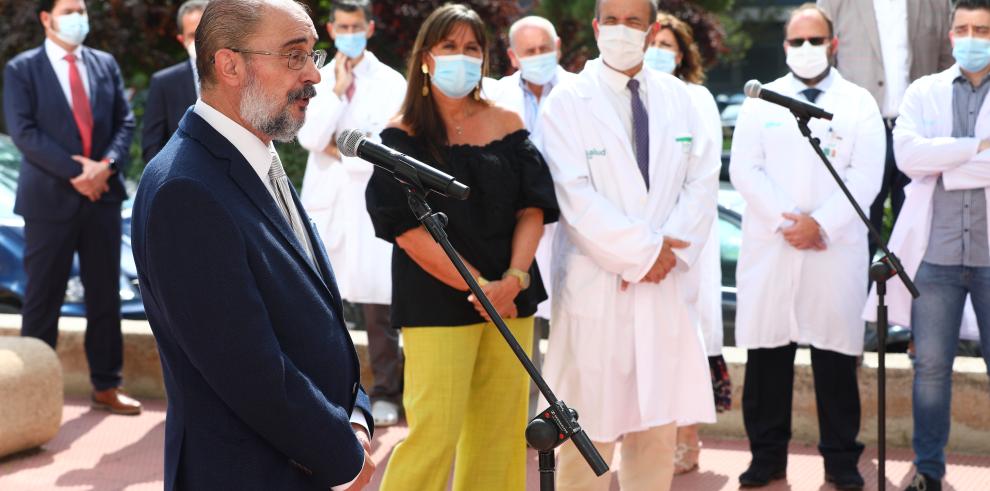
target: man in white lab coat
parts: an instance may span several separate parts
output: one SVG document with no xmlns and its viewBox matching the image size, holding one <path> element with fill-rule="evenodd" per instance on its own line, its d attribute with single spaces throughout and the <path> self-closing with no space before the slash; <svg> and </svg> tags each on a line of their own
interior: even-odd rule
<svg viewBox="0 0 990 491">
<path fill-rule="evenodd" d="M 791 427 L 794 359 L 797 345 L 810 345 L 819 421 L 819 451 L 824 458 L 826 480 L 843 489 L 861 489 L 864 483 L 856 465 L 864 447 L 856 439 L 860 425 L 860 405 L 856 369 L 863 347 L 865 325 L 859 315 L 866 298 L 868 266 L 868 231 L 801 132 L 791 111 L 759 99 L 748 99 L 741 109 L 734 134 L 730 166 L 731 181 L 747 203 L 737 275 L 736 345 L 748 349 L 743 398 L 743 416 L 752 454 L 751 466 L 739 477 L 742 486 L 761 486 L 785 476 Z M 883 122 L 876 103 L 868 91 L 845 80 L 831 64 L 837 46 L 828 17 L 817 6 L 809 5 L 797 8 L 789 18 L 784 46 L 790 73 L 766 85 L 766 89 L 821 106 L 835 115 L 832 121 L 813 119 L 808 126 L 859 205 L 867 208 L 881 185 L 886 147 Z"/>
<path fill-rule="evenodd" d="M 343 130 L 359 129 L 375 142 L 390 119 L 398 113 L 406 88 L 405 80 L 399 73 L 382 63 L 365 47 L 375 28 L 369 0 L 335 0 L 327 28 L 337 50 L 334 60 L 321 70 L 322 80 L 316 87 L 317 96 L 311 100 L 307 120 L 297 136 L 301 145 L 310 151 L 301 194 L 301 202 L 316 224 L 335 269 L 335 274 L 342 298 L 361 308 L 367 332 L 374 385 L 370 393 L 375 424 L 379 426 L 393 425 L 398 421 L 401 401 L 402 367 L 397 330 L 391 327 L 389 308 L 391 301 L 391 245 L 375 236 L 365 204 L 365 190 L 373 169 L 372 165 L 358 158 L 341 156 L 335 144 L 336 135 Z"/>
<path fill-rule="evenodd" d="M 709 370 L 695 311 L 698 277 L 694 268 L 716 214 L 719 154 L 697 116 L 684 84 L 672 76 L 643 68 L 643 57 L 649 38 L 657 31 L 656 4 L 651 0 L 600 0 L 593 25 L 602 57 L 589 61 L 576 80 L 552 91 L 541 114 L 544 152 L 553 176 L 562 218 L 554 240 L 553 321 L 544 373 L 560 397 L 579 411 L 581 424 L 607 461 L 611 461 L 617 439 L 622 438 L 619 480 L 623 490 L 667 490 L 671 484 L 676 424 L 715 422 Z M 596 478 L 569 442 L 559 452 L 559 490 L 608 490 L 609 477 Z"/>
<path fill-rule="evenodd" d="M 577 77 L 559 66 L 560 42 L 553 24 L 545 18 L 529 15 L 513 23 L 509 30 L 510 46 L 507 53 L 511 63 L 516 72 L 489 85 L 485 92 L 495 103 L 518 113 L 522 118 L 534 145 L 542 152 L 542 128 L 539 122 L 539 112 L 551 91 L 560 84 Z M 540 340 L 549 328 L 551 313 L 551 299 L 539 304 L 535 319 L 534 326 L 536 333 L 533 340 L 532 358 L 538 369 L 542 363 L 542 356 L 539 347 Z M 551 248 L 556 223 L 546 225 L 535 257 L 541 272 L 552 272 Z M 531 384 L 531 414 L 543 408 L 535 407 L 535 399 L 539 397 L 535 384 Z M 552 295 L 552 286 L 548 283 L 544 285 L 548 295 Z"/>
<path fill-rule="evenodd" d="M 919 79 L 908 88 L 893 135 L 898 166 L 910 179 L 902 212 L 890 239 L 890 249 L 900 258 L 908 275 L 913 277 L 921 295 L 913 301 L 903 285 L 896 277 L 888 282 L 889 322 L 911 326 L 915 346 L 913 396 L 914 429 L 912 441 L 917 472 L 909 490 L 940 490 L 945 471 L 945 448 L 950 430 L 952 367 L 958 343 L 966 299 L 969 295 L 979 330 L 983 357 L 990 363 L 990 240 L 988 236 L 988 198 L 990 191 L 990 105 L 985 104 L 990 85 L 990 3 L 986 0 L 958 0 L 954 8 L 950 39 L 957 64 L 942 72 Z M 869 318 L 875 318 L 876 298 L 873 292 L 864 313 Z"/>
</svg>

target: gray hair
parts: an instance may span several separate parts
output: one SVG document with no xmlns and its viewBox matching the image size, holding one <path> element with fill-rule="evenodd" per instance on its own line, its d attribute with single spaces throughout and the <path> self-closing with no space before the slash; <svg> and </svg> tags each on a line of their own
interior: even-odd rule
<svg viewBox="0 0 990 491">
<path fill-rule="evenodd" d="M 650 15 L 647 21 L 648 25 L 652 25 L 656 21 L 658 10 L 657 0 L 646 0 L 649 5 L 650 11 Z M 600 21 L 600 6 L 603 0 L 596 0 L 595 5 L 595 18 Z"/>
<path fill-rule="evenodd" d="M 554 43 L 559 39 L 554 26 L 548 19 L 537 16 L 527 16 L 518 20 L 511 25 L 508 36 L 511 48 L 515 49 L 515 37 L 518 32 L 525 28 L 537 28 L 542 30 L 548 34 Z"/>
<path fill-rule="evenodd" d="M 182 34 L 183 24 L 183 19 L 185 16 L 195 12 L 202 12 L 206 7 L 210 0 L 188 0 L 179 7 L 176 16 L 176 24 L 181 34 Z"/>
<path fill-rule="evenodd" d="M 266 13 L 266 9 L 274 4 L 295 5 L 307 12 L 309 8 L 297 0 L 210 0 L 206 6 L 195 36 L 196 50 L 196 66 L 200 82 L 205 89 L 216 83 L 214 64 L 216 52 L 222 49 L 234 47 L 243 47 L 246 41 L 256 33 Z"/>
</svg>

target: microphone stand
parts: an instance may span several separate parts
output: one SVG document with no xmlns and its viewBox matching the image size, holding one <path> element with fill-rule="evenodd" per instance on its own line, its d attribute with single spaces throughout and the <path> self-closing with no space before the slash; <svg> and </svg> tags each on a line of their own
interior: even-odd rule
<svg viewBox="0 0 990 491">
<path fill-rule="evenodd" d="M 550 405 L 529 423 L 526 430 L 526 441 L 539 452 L 540 490 L 553 491 L 555 487 L 555 465 L 553 449 L 570 439 L 598 477 L 604 474 L 610 469 L 578 422 L 578 413 L 556 397 L 491 303 L 448 239 L 445 229 L 447 218 L 443 213 L 433 213 L 426 200 L 427 192 L 419 179 L 415 169 L 405 165 L 395 165 L 393 176 L 404 186 L 410 208 L 415 216 L 442 248 L 472 292 L 479 300 L 498 330 L 531 378 Z"/>
<path fill-rule="evenodd" d="M 886 388 L 885 362 L 887 329 L 887 307 L 885 303 L 887 280 L 896 275 L 914 298 L 919 297 L 920 293 L 911 279 L 904 270 L 898 258 L 889 250 L 885 241 L 856 201 L 820 146 L 820 140 L 813 136 L 808 125 L 810 119 L 808 115 L 792 110 L 802 135 L 807 139 L 856 212 L 861 221 L 867 226 L 870 234 L 884 254 L 880 259 L 869 267 L 869 277 L 875 282 L 878 299 L 877 312 L 878 364 L 878 410 L 877 414 L 878 452 L 878 490 L 885 490 L 886 430 L 885 420 L 886 404 L 885 394 Z"/>
</svg>

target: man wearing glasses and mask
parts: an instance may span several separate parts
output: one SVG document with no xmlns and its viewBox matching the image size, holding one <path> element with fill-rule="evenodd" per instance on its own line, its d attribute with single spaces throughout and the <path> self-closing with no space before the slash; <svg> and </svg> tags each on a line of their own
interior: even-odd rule
<svg viewBox="0 0 990 491">
<path fill-rule="evenodd" d="M 863 352 L 864 324 L 859 314 L 866 299 L 868 231 L 798 127 L 789 109 L 750 97 L 741 108 L 733 140 L 730 168 L 731 181 L 747 203 L 743 221 L 743 237 L 737 272 L 738 292 L 736 326 L 736 345 L 748 349 L 743 398 L 743 416 L 753 460 L 738 480 L 745 487 L 760 486 L 785 476 L 791 427 L 794 362 L 797 345 L 810 345 L 820 434 L 819 450 L 824 458 L 825 479 L 840 489 L 861 489 L 865 482 L 856 467 L 864 446 L 855 440 L 860 427 L 860 405 L 856 373 L 857 359 Z M 845 80 L 831 64 L 838 43 L 826 14 L 811 3 L 794 10 L 786 27 L 785 53 L 790 73 L 766 85 L 769 90 L 822 107 L 835 115 L 832 121 L 813 119 L 808 125 L 860 207 L 867 208 L 880 186 L 885 147 L 881 114 L 868 91 Z"/>
<path fill-rule="evenodd" d="M 180 122 L 179 130 L 146 169 L 135 200 L 133 220 L 134 252 L 149 320 L 159 347 L 169 402 L 165 440 L 165 489 L 362 489 L 375 469 L 370 457 L 370 404 L 359 384 L 360 368 L 343 319 L 340 297 L 325 250 L 287 178 L 272 142 L 292 140 L 302 125 L 326 54 L 312 49 L 318 37 L 304 5 L 290 0 L 211 0 L 196 32 L 197 65 L 202 96 Z"/>
</svg>

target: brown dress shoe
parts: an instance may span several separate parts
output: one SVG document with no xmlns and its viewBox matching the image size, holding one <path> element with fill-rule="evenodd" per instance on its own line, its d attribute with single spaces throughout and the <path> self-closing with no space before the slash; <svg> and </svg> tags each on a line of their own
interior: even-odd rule
<svg viewBox="0 0 990 491">
<path fill-rule="evenodd" d="M 142 408 L 141 403 L 125 394 L 118 388 L 113 388 L 105 390 L 93 392 L 91 398 L 91 407 L 95 409 L 108 411 L 113 414 L 126 415 L 140 415 Z"/>
</svg>

